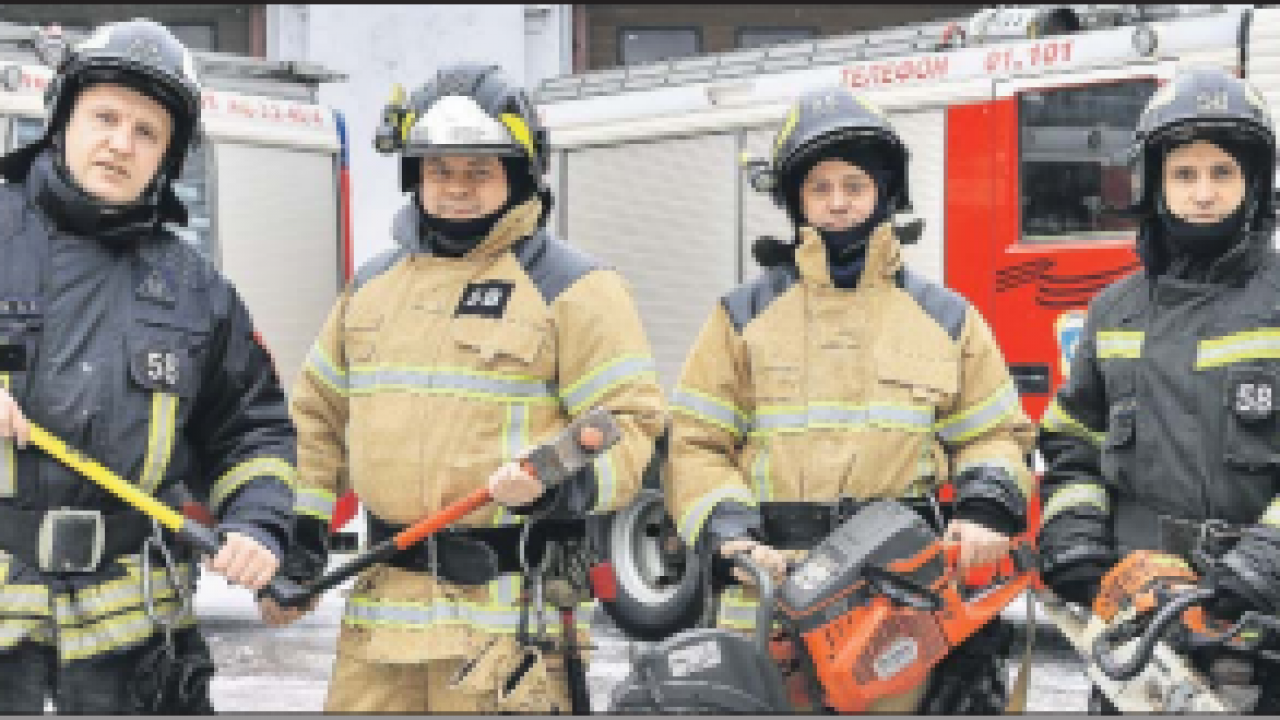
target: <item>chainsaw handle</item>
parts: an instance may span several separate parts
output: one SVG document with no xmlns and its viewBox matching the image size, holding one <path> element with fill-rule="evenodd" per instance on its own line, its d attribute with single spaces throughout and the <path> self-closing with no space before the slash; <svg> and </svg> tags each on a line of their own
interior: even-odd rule
<svg viewBox="0 0 1280 720">
<path fill-rule="evenodd" d="M 1215 590 L 1199 588 L 1178 595 L 1158 610 L 1138 639 L 1137 644 L 1127 661 L 1117 662 L 1113 656 L 1114 644 L 1117 640 L 1124 641 L 1120 637 L 1125 628 L 1123 623 L 1106 629 L 1095 639 L 1092 648 L 1092 659 L 1107 677 L 1118 682 L 1128 681 L 1140 674 L 1151 659 L 1157 643 L 1172 623 L 1189 607 L 1213 597 Z"/>
<path fill-rule="evenodd" d="M 930 612 L 942 611 L 946 605 L 944 598 L 934 590 L 918 583 L 899 573 L 877 566 L 868 564 L 864 568 L 864 574 L 869 583 L 873 585 L 879 593 L 887 597 L 891 602 L 904 607 Z"/>
<path fill-rule="evenodd" d="M 757 583 L 759 598 L 756 621 L 756 643 L 766 654 L 769 650 L 772 634 L 773 612 L 776 595 L 776 586 L 773 581 L 771 572 L 765 567 L 751 559 L 751 550 L 743 550 L 729 556 L 730 560 L 751 574 Z"/>
</svg>

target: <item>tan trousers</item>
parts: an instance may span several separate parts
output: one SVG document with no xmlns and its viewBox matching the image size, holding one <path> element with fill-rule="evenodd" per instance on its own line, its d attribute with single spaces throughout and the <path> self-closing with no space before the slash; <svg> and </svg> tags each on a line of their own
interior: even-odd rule
<svg viewBox="0 0 1280 720">
<path fill-rule="evenodd" d="M 392 663 L 370 662 L 343 651 L 341 642 L 324 707 L 325 712 L 383 713 L 415 714 L 420 713 L 493 713 L 518 711 L 501 702 L 496 691 L 477 694 L 450 688 L 451 681 L 465 661 L 461 658 L 435 660 L 419 663 Z M 569 714 L 571 709 L 562 658 L 556 655 L 546 657 L 554 697 L 549 699 L 554 712 Z"/>
</svg>

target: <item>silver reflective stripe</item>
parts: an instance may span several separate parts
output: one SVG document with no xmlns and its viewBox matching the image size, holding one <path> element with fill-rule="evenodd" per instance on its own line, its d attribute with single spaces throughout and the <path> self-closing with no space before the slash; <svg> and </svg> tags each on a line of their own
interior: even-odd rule
<svg viewBox="0 0 1280 720">
<path fill-rule="evenodd" d="M 9 498 L 14 496 L 16 492 L 16 483 L 15 476 L 16 470 L 15 447 L 12 438 L 0 438 L 0 498 Z M 11 386 L 10 376 L 6 373 L 0 373 L 0 388 L 8 392 Z"/>
<path fill-rule="evenodd" d="M 520 581 L 520 574 L 510 573 L 501 575 L 489 583 L 491 593 L 495 603 L 507 605 L 515 603 L 519 599 Z"/>
<path fill-rule="evenodd" d="M 506 407 L 503 436 L 503 462 L 508 462 L 518 457 L 525 451 L 528 441 L 528 422 L 529 406 L 525 403 L 508 403 Z M 504 506 L 499 505 L 492 524 L 496 526 L 518 524 L 523 522 L 523 518 L 512 513 Z"/>
<path fill-rule="evenodd" d="M 1091 505 L 1101 509 L 1104 513 L 1110 510 L 1109 499 L 1106 490 L 1102 486 L 1084 483 L 1079 483 L 1066 486 L 1056 491 L 1045 504 L 1042 512 L 1041 521 L 1042 526 L 1049 521 L 1052 517 L 1073 507 L 1083 505 Z"/>
<path fill-rule="evenodd" d="M 767 444 L 759 448 L 753 461 L 751 471 L 757 498 L 762 502 L 772 501 L 772 489 L 770 473 L 770 457 L 771 449 Z"/>
<path fill-rule="evenodd" d="M 561 395 L 562 401 L 569 414 L 576 414 L 580 409 L 589 405 L 610 389 L 634 377 L 645 375 L 653 376 L 657 372 L 652 357 L 642 356 L 625 356 L 614 360 L 593 371 L 577 382 L 565 389 Z"/>
<path fill-rule="evenodd" d="M 504 400 L 553 400 L 557 397 L 554 387 L 549 383 L 531 378 L 519 378 L 505 377 L 494 374 L 476 374 L 425 369 L 382 367 L 354 367 L 349 376 L 351 393 L 371 393 L 397 390 L 428 393 L 491 396 Z"/>
<path fill-rule="evenodd" d="M 62 660 L 80 659 L 135 645 L 149 637 L 156 631 L 156 624 L 140 611 L 109 618 L 86 628 L 64 628 L 59 633 L 59 653 Z M 165 614 L 173 612 L 172 602 L 158 601 L 156 610 Z M 189 612 L 179 623 L 179 627 L 189 627 L 195 622 Z"/>
<path fill-rule="evenodd" d="M 1280 358 L 1280 330 L 1272 328 L 1264 328 L 1206 340 L 1199 343 L 1197 356 L 1196 369 L 1202 369 L 1251 360 Z"/>
<path fill-rule="evenodd" d="M 288 487 L 292 488 L 296 483 L 296 470 L 285 461 L 275 457 L 260 457 L 238 464 L 226 472 L 215 483 L 211 491 L 209 500 L 211 508 L 215 513 L 220 512 L 222 506 L 231 495 L 247 482 L 257 476 L 264 475 L 278 478 Z"/>
<path fill-rule="evenodd" d="M 944 441 L 950 443 L 960 442 L 981 434 L 996 425 L 1009 415 L 1017 411 L 1019 404 L 1019 396 L 1012 383 L 1008 383 L 987 399 L 962 413 L 939 421 L 937 433 Z"/>
<path fill-rule="evenodd" d="M 1270 505 L 1260 520 L 1259 523 L 1276 527 L 1280 527 L 1280 498 L 1276 498 Z"/>
<path fill-rule="evenodd" d="M 172 394 L 156 392 L 152 396 L 152 403 L 147 451 L 140 480 L 138 486 L 148 493 L 154 493 L 159 487 L 164 478 L 170 459 L 174 442 L 178 397 Z"/>
<path fill-rule="evenodd" d="M 672 411 L 681 412 L 722 427 L 740 436 L 746 432 L 748 425 L 744 416 L 736 407 L 724 400 L 684 388 L 677 388 L 671 398 Z"/>
<path fill-rule="evenodd" d="M 933 428 L 934 411 L 932 407 L 900 405 L 885 403 L 872 403 L 864 405 L 848 405 L 833 403 L 812 403 L 806 406 L 796 406 L 797 412 L 788 412 L 791 408 L 786 406 L 778 407 L 763 406 L 755 418 L 752 434 L 795 431 L 817 428 L 851 429 L 865 427 L 883 427 L 904 430 L 910 432 L 930 432 Z"/>
<path fill-rule="evenodd" d="M 117 612 L 124 609 L 142 606 L 144 599 L 139 576 L 131 575 L 99 586 L 87 588 L 73 595 L 55 595 L 55 605 L 59 624 L 79 624 L 90 617 Z M 174 598 L 174 590 L 169 584 L 165 570 L 153 570 L 151 575 L 156 599 Z M 179 572 L 182 582 L 187 582 L 191 571 L 187 565 L 179 565 Z"/>
<path fill-rule="evenodd" d="M 457 603 L 444 600 L 429 604 L 424 603 L 392 602 L 381 603 L 373 600 L 361 599 L 349 602 L 344 613 L 343 621 L 350 624 L 414 628 L 426 628 L 444 624 L 453 625 L 471 625 L 499 631 L 513 631 L 517 626 L 519 618 L 518 610 L 510 608 L 486 607 L 478 605 Z M 558 628 L 558 624 L 552 622 L 547 629 Z"/>
<path fill-rule="evenodd" d="M 10 586 L 0 585 L 0 610 L 9 613 L 40 614 L 48 614 L 48 590 L 42 586 Z M 4 565 L 0 565 L 0 570 L 6 569 Z M 0 582 L 5 578 L 0 575 Z"/>
<path fill-rule="evenodd" d="M 346 393 L 348 388 L 347 373 L 331 362 L 321 346 L 317 342 L 311 348 L 306 359 L 304 367 L 309 370 L 319 379 L 336 392 L 342 394 Z"/>
<path fill-rule="evenodd" d="M 609 450 L 594 461 L 594 473 L 597 484 L 597 493 L 596 502 L 593 511 L 602 511 L 613 509 L 613 504 L 616 499 L 616 475 L 613 460 L 613 450 Z"/>
<path fill-rule="evenodd" d="M 332 521 L 336 503 L 336 498 L 335 494 L 326 490 L 315 488 L 298 488 L 295 494 L 294 513 L 312 516 L 327 522 Z"/>
<path fill-rule="evenodd" d="M 758 600 L 746 598 L 739 586 L 724 590 L 718 616 L 718 625 L 739 629 L 755 629 L 758 607 Z"/>
<path fill-rule="evenodd" d="M 716 504 L 721 501 L 728 500 L 735 500 L 751 506 L 758 504 L 753 494 L 748 488 L 741 486 L 731 486 L 714 490 L 705 494 L 694 503 L 681 519 L 678 527 L 679 533 L 690 545 L 696 542 L 703 525 Z"/>
<path fill-rule="evenodd" d="M 1093 431 L 1066 413 L 1055 398 L 1044 413 L 1040 425 L 1043 430 L 1056 433 L 1073 434 L 1083 438 L 1095 445 L 1101 445 L 1106 433 Z"/>
</svg>

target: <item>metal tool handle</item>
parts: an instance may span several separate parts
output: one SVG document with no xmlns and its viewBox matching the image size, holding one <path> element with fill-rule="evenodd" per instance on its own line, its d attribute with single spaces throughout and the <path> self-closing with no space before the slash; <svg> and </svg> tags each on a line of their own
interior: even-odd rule
<svg viewBox="0 0 1280 720">
<path fill-rule="evenodd" d="M 751 550 L 744 550 L 730 555 L 730 560 L 750 573 L 754 578 L 757 584 L 759 595 L 759 602 L 757 607 L 756 628 L 756 643 L 765 653 L 769 652 L 772 633 L 773 613 L 776 596 L 776 586 L 768 569 L 750 558 Z"/>
</svg>

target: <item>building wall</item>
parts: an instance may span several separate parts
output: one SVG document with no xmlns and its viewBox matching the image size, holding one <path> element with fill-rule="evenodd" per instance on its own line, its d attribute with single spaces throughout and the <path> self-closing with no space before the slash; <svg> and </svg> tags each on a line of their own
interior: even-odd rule
<svg viewBox="0 0 1280 720">
<path fill-rule="evenodd" d="M 585 15 L 587 67 L 578 69 L 602 69 L 620 65 L 619 44 L 619 29 L 623 27 L 697 27 L 701 33 L 701 53 L 718 52 L 735 49 L 738 27 L 815 27 L 818 37 L 849 34 L 862 30 L 936 19 L 966 17 L 983 6 L 949 5 L 896 5 L 728 4 L 587 4 L 576 7 Z"/>
<path fill-rule="evenodd" d="M 54 22 L 73 27 L 92 28 L 103 23 L 143 17 L 165 24 L 208 25 L 213 27 L 214 39 L 214 50 L 249 55 L 258 54 L 262 51 L 255 47 L 253 35 L 255 16 L 262 16 L 263 5 L 164 4 L 105 4 L 0 4 L 0 21 L 34 25 L 43 25 Z"/>
<path fill-rule="evenodd" d="M 514 79 L 529 84 L 569 71 L 568 5 L 272 5 L 267 7 L 267 54 L 269 58 L 308 60 L 348 75 L 348 81 L 320 86 L 319 101 L 345 113 L 351 162 L 354 260 L 357 265 L 393 243 L 388 234 L 392 216 L 408 199 L 399 189 L 397 159 L 377 154 L 371 143 L 394 82 L 402 83 L 409 91 L 427 80 L 441 64 L 462 60 L 493 61 Z"/>
</svg>

